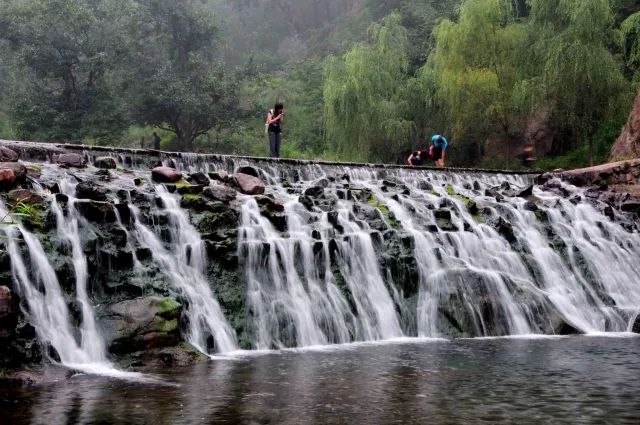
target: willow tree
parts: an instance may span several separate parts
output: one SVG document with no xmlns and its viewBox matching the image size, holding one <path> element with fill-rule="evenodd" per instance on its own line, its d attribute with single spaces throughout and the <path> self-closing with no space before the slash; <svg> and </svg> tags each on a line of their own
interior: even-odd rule
<svg viewBox="0 0 640 425">
<path fill-rule="evenodd" d="M 570 149 L 588 141 L 591 163 L 594 157 L 593 135 L 600 125 L 620 109 L 625 91 L 625 83 L 620 64 L 607 45 L 614 40 L 613 24 L 614 18 L 611 0 L 561 0 L 557 1 L 541 0 L 530 0 L 531 9 L 529 31 L 533 43 L 532 56 L 532 69 L 540 75 L 540 90 L 543 101 L 553 108 L 554 121 L 557 128 L 574 136 L 567 141 L 563 140 L 561 145 L 555 147 L 556 152 Z"/>
<path fill-rule="evenodd" d="M 629 76 L 633 78 L 636 83 L 640 80 L 640 11 L 628 17 L 621 25 L 621 45 L 625 62 L 625 66 Z"/>
<path fill-rule="evenodd" d="M 521 116 L 520 109 L 523 89 L 528 86 L 523 84 L 521 60 L 526 34 L 524 26 L 519 23 L 511 0 L 466 0 L 460 5 L 458 22 L 447 20 L 440 23 L 435 30 L 435 47 L 423 72 L 430 70 L 435 75 L 438 89 L 437 96 L 446 108 L 454 140 L 463 141 L 457 145 L 482 143 L 489 136 L 498 134 L 507 146 L 507 162 L 510 155 L 510 145 Z"/>
<path fill-rule="evenodd" d="M 404 85 L 408 77 L 407 36 L 405 28 L 400 24 L 400 17 L 396 12 L 383 20 L 381 24 L 372 26 L 370 30 L 371 39 L 369 43 L 356 45 L 341 58 L 329 57 L 326 62 L 324 94 L 325 110 L 325 134 L 328 144 L 342 158 L 364 161 L 373 160 L 388 161 L 397 157 L 396 152 L 410 146 L 414 127 L 412 121 L 405 118 L 402 113 L 407 110 L 406 101 L 403 96 Z"/>
</svg>

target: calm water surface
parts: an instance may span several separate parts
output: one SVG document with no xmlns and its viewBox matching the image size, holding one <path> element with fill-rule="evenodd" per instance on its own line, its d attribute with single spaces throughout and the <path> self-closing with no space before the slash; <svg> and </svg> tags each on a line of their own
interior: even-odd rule
<svg viewBox="0 0 640 425">
<path fill-rule="evenodd" d="M 522 340 L 518 339 L 462 340 L 451 342 L 418 342 L 371 346 L 354 346 L 322 351 L 285 352 L 216 361 L 193 368 L 154 371 L 155 375 L 175 385 L 143 384 L 77 375 L 71 381 L 42 387 L 0 388 L 0 424 L 217 424 L 274 424 L 355 423 L 378 424 L 407 423 L 619 423 L 640 424 L 640 338 L 574 337 L 557 339 Z"/>
</svg>

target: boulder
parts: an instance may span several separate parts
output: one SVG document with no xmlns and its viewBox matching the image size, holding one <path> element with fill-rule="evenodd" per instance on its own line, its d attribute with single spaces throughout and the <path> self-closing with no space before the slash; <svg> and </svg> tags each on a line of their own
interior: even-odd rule
<svg viewBox="0 0 640 425">
<path fill-rule="evenodd" d="M 117 164 L 115 159 L 111 157 L 103 156 L 105 157 L 99 157 L 95 159 L 94 163 L 97 168 L 106 169 L 115 169 L 117 168 Z"/>
<path fill-rule="evenodd" d="M 160 166 L 153 169 L 152 172 L 152 177 L 154 181 L 161 183 L 176 183 L 182 179 L 182 174 L 177 170 L 173 168 L 169 167 Z"/>
<path fill-rule="evenodd" d="M 516 243 L 517 239 L 514 232 L 513 226 L 507 221 L 503 217 L 499 217 L 491 221 L 490 223 L 493 228 L 510 243 Z"/>
<path fill-rule="evenodd" d="M 29 205 L 40 205 L 44 202 L 44 198 L 40 195 L 28 189 L 18 189 L 10 192 L 7 197 L 10 201 L 14 203 L 19 202 Z"/>
<path fill-rule="evenodd" d="M 76 187 L 76 197 L 79 199 L 87 199 L 95 201 L 103 202 L 107 201 L 106 189 L 104 187 L 95 185 L 95 184 L 88 182 L 80 182 Z"/>
<path fill-rule="evenodd" d="M 517 197 L 523 198 L 527 198 L 532 196 L 533 194 L 533 185 L 531 185 L 529 186 L 523 190 L 517 193 Z"/>
<path fill-rule="evenodd" d="M 188 181 L 197 185 L 205 186 L 209 186 L 210 184 L 210 180 L 204 173 L 200 172 L 195 172 L 197 173 L 192 173 L 189 177 Z"/>
<path fill-rule="evenodd" d="M 177 187 L 177 192 L 182 195 L 197 195 L 203 192 L 203 186 L 201 185 L 185 185 Z"/>
<path fill-rule="evenodd" d="M 89 200 L 80 200 L 75 203 L 76 207 L 82 216 L 92 222 L 100 224 L 109 223 L 113 223 L 117 221 L 117 218 L 113 204 L 106 202 L 101 202 Z"/>
<path fill-rule="evenodd" d="M 236 169 L 235 174 L 245 174 L 253 177 L 260 178 L 260 176 L 259 172 L 256 168 L 249 166 L 243 166 Z"/>
<path fill-rule="evenodd" d="M 18 162 L 0 162 L 0 170 L 7 169 L 12 170 L 15 176 L 16 180 L 20 181 L 24 179 L 27 175 L 28 171 L 26 167 L 22 163 Z"/>
<path fill-rule="evenodd" d="M 249 195 L 259 195 L 264 194 L 266 189 L 265 186 L 259 178 L 247 174 L 241 173 L 236 173 L 234 177 L 236 182 L 242 193 Z"/>
<path fill-rule="evenodd" d="M 67 168 L 82 168 L 86 167 L 86 161 L 83 155 L 76 153 L 67 153 L 58 155 L 55 159 L 56 163 L 62 167 Z"/>
<path fill-rule="evenodd" d="M 270 211 L 278 213 L 282 213 L 285 211 L 285 207 L 281 204 L 271 198 L 267 196 L 260 196 L 256 198 L 257 203 L 262 207 L 266 208 Z"/>
<path fill-rule="evenodd" d="M 215 185 L 210 187 L 205 188 L 202 195 L 210 199 L 227 203 L 231 202 L 236 199 L 237 195 L 236 191 L 228 187 L 219 185 Z"/>
<path fill-rule="evenodd" d="M 11 189 L 15 187 L 16 181 L 16 177 L 14 172 L 10 169 L 0 169 L 0 190 L 7 190 Z"/>
<path fill-rule="evenodd" d="M 324 193 L 324 187 L 320 186 L 321 185 L 317 185 L 306 189 L 304 192 L 304 195 L 311 198 L 316 198 L 321 197 Z"/>
<path fill-rule="evenodd" d="M 176 346 L 180 341 L 179 323 L 182 307 L 178 302 L 171 298 L 150 297 L 125 301 L 112 305 L 102 306 L 96 309 L 99 322 L 105 334 L 105 338 L 111 352 L 121 354 L 166 347 Z"/>
<path fill-rule="evenodd" d="M 0 146 L 0 162 L 17 162 L 19 158 L 19 156 L 16 152 L 11 149 L 4 146 Z"/>
<path fill-rule="evenodd" d="M 219 182 L 228 183 L 230 178 L 228 173 L 227 172 L 223 170 L 218 170 L 220 171 L 210 172 L 208 177 L 212 180 L 219 181 Z"/>
</svg>

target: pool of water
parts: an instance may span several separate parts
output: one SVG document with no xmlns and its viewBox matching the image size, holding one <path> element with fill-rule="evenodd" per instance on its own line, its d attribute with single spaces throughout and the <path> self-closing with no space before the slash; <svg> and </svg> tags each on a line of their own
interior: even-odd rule
<svg viewBox="0 0 640 425">
<path fill-rule="evenodd" d="M 544 339 L 481 339 L 452 341 L 408 341 L 377 345 L 356 345 L 337 348 L 241 355 L 190 368 L 152 371 L 164 384 L 141 383 L 79 375 L 66 382 L 36 387 L 0 387 L 0 424 L 216 424 L 278 424 L 355 423 L 378 424 L 409 423 L 640 423 L 640 337 L 579 337 Z"/>
</svg>

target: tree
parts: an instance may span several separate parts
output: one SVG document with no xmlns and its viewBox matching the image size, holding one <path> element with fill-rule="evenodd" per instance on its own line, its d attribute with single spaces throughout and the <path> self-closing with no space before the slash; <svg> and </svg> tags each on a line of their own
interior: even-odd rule
<svg viewBox="0 0 640 425">
<path fill-rule="evenodd" d="M 44 140 L 77 141 L 87 136 L 111 139 L 122 129 L 123 115 L 108 74 L 110 67 L 122 57 L 122 34 L 126 33 L 123 17 L 128 15 L 130 3 L 125 0 L 114 0 L 107 2 L 84 0 L 5 0 L 0 11 L 0 38 L 5 40 L 4 46 L 9 49 L 11 54 L 6 66 L 10 69 L 11 90 L 7 95 L 11 107 L 10 111 L 19 137 Z"/>
<path fill-rule="evenodd" d="M 530 0 L 531 10 L 529 28 L 530 38 L 533 42 L 531 71 L 539 75 L 539 88 L 541 101 L 551 106 L 556 128 L 574 136 L 572 140 L 563 140 L 561 145 L 555 147 L 555 152 L 562 152 L 588 141 L 590 159 L 593 164 L 594 153 L 593 136 L 601 124 L 618 111 L 625 102 L 626 86 L 619 61 L 608 48 L 609 42 L 614 40 L 612 26 L 614 17 L 610 0 L 562 0 L 558 1 Z"/>
<path fill-rule="evenodd" d="M 176 134 L 180 147 L 190 150 L 194 149 L 195 140 L 215 127 L 230 122 L 236 109 L 236 82 L 226 71 L 219 55 L 216 20 L 209 4 L 196 0 L 183 0 L 177 8 L 173 3 L 160 0 L 142 0 L 138 2 L 132 49 L 131 67 L 125 69 L 120 78 L 132 109 L 132 115 L 139 124 L 153 125 Z"/>
<path fill-rule="evenodd" d="M 396 151 L 410 146 L 414 129 L 413 123 L 402 115 L 405 100 L 401 96 L 403 87 L 408 77 L 407 39 L 406 30 L 400 23 L 400 16 L 394 12 L 381 23 L 370 28 L 371 44 L 358 44 L 341 58 L 329 57 L 326 64 L 324 93 L 325 111 L 325 133 L 328 143 L 339 155 L 355 160 L 373 160 L 388 161 L 396 158 Z"/>
<path fill-rule="evenodd" d="M 500 134 L 507 148 L 507 168 L 510 155 L 510 144 L 520 126 L 522 92 L 526 87 L 522 80 L 522 55 L 526 35 L 524 26 L 517 21 L 517 15 L 511 0 L 467 0 L 460 6 L 458 22 L 446 20 L 440 23 L 435 31 L 435 47 L 423 72 L 433 72 L 438 87 L 437 96 L 446 107 L 453 136 L 458 145 L 476 145 L 491 134 Z M 468 153 L 475 151 L 473 162 L 479 155 L 478 149 L 471 149 Z"/>
</svg>

